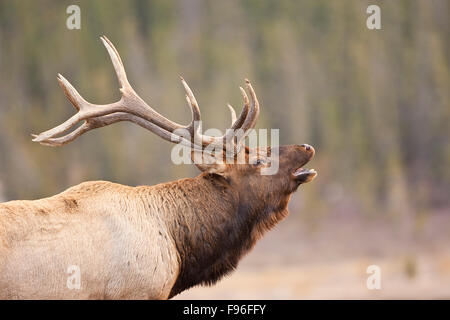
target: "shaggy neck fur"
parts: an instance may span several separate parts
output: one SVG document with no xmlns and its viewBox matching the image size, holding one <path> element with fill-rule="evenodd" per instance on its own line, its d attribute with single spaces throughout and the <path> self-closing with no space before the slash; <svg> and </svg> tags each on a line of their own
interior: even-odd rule
<svg viewBox="0 0 450 320">
<path fill-rule="evenodd" d="M 245 193 L 246 198 L 232 187 L 227 180 L 222 177 L 211 174 L 203 174 L 192 180 L 193 184 L 175 183 L 172 192 L 184 198 L 186 208 L 176 211 L 177 218 L 168 227 L 178 250 L 180 266 L 180 273 L 170 294 L 170 298 L 193 286 L 200 284 L 211 285 L 236 268 L 241 257 L 250 250 L 262 235 L 288 214 L 287 206 L 289 199 L 289 195 L 268 203 L 261 199 L 255 199 L 256 195 Z M 203 194 L 204 199 L 199 199 L 198 194 Z"/>
</svg>

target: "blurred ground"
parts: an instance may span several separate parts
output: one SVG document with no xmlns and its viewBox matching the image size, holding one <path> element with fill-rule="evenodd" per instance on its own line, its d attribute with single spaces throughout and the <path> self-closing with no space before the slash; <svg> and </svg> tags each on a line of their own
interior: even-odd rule
<svg viewBox="0 0 450 320">
<path fill-rule="evenodd" d="M 314 232 L 307 231 L 307 227 L 299 226 L 299 216 L 292 214 L 263 238 L 249 255 L 245 257 L 235 272 L 212 287 L 196 287 L 181 294 L 175 299 L 405 299 L 450 299 L 450 221 L 448 212 L 436 212 L 413 233 L 406 232 L 403 225 L 392 226 L 376 218 L 371 223 L 363 222 L 359 218 L 343 219 L 337 213 L 331 218 L 321 222 Z M 381 268 L 381 290 L 367 290 L 366 281 L 369 276 L 366 272 L 367 267 L 374 264 Z"/>
</svg>

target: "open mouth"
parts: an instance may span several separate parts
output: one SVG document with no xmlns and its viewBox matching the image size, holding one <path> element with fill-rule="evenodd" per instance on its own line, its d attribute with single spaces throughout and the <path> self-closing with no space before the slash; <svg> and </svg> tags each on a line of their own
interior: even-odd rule
<svg viewBox="0 0 450 320">
<path fill-rule="evenodd" d="M 317 176 L 317 172 L 313 169 L 309 169 L 299 168 L 293 172 L 293 176 L 294 176 L 297 182 L 302 183 L 306 183 L 311 181 Z"/>
</svg>

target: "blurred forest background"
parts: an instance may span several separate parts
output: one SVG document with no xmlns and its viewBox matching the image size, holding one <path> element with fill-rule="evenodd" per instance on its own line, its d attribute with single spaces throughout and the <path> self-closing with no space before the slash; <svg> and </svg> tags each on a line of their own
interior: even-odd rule
<svg viewBox="0 0 450 320">
<path fill-rule="evenodd" d="M 280 128 L 280 144 L 310 143 L 316 150 L 316 156 L 310 165 L 320 173 L 315 181 L 300 188 L 291 201 L 291 215 L 266 237 L 244 261 L 236 273 L 215 287 L 193 289 L 180 297 L 241 298 L 450 297 L 450 142 L 449 1 L 259 1 L 217 1 L 195 0 L 167 1 L 14 1 L 0 0 L 0 200 L 33 199 L 52 195 L 83 181 L 103 179 L 130 185 L 154 184 L 197 174 L 197 169 L 189 165 L 176 166 L 170 162 L 171 145 L 135 125 L 122 123 L 90 132 L 64 148 L 49 148 L 31 142 L 30 134 L 42 132 L 66 120 L 74 111 L 57 84 L 56 73 L 62 73 L 89 102 L 109 103 L 119 98 L 118 86 L 109 57 L 98 36 L 107 35 L 121 54 L 131 83 L 142 98 L 164 115 L 183 124 L 191 120 L 178 76 L 183 75 L 194 91 L 201 107 L 205 128 L 225 128 L 230 121 L 227 101 L 239 109 L 241 102 L 238 87 L 246 76 L 251 79 L 262 105 L 258 128 Z M 369 264 L 379 264 L 383 271 L 383 290 L 368 291 L 365 286 L 366 269 Z M 366 29 L 367 8 L 371 3 L 381 6 L 381 30 Z M 81 7 L 81 30 L 68 30 L 66 7 L 75 3 Z"/>
</svg>

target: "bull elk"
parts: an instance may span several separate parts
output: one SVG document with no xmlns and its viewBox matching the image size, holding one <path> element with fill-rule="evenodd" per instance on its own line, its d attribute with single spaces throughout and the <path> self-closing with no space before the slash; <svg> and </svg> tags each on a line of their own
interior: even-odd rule
<svg viewBox="0 0 450 320">
<path fill-rule="evenodd" d="M 171 142 L 182 143 L 195 153 L 202 153 L 210 145 L 225 141 L 223 152 L 206 154 L 211 161 L 196 164 L 202 172 L 196 177 L 150 186 L 131 187 L 103 181 L 85 182 L 52 197 L 31 201 L 13 201 L 0 204 L 0 299 L 168 299 L 191 287 L 201 284 L 211 285 L 236 268 L 239 261 L 263 234 L 288 214 L 287 206 L 291 195 L 303 183 L 311 181 L 316 175 L 316 171 L 301 168 L 314 156 L 314 149 L 307 144 L 273 147 L 248 148 L 241 137 L 229 136 L 229 131 L 221 137 L 202 135 L 195 124 L 201 120 L 199 107 L 191 90 L 182 78 L 182 82 L 192 114 L 192 121 L 187 125 L 182 125 L 163 117 L 142 100 L 128 82 L 123 63 L 116 49 L 106 37 L 101 37 L 110 56 L 120 85 L 121 99 L 117 102 L 105 105 L 95 105 L 87 102 L 63 76 L 58 75 L 58 81 L 69 101 L 77 109 L 77 113 L 61 125 L 35 136 L 33 141 L 50 146 L 62 146 L 74 140 L 87 131 L 122 121 L 130 121 Z M 252 85 L 246 80 L 246 90 L 240 87 L 244 104 L 241 114 L 237 118 L 232 108 L 232 130 L 242 130 L 246 134 L 254 127 L 259 115 L 259 103 Z M 68 289 L 68 266 L 79 266 L 81 288 Z M 262 175 L 261 170 L 277 160 L 278 172 L 272 175 Z M 245 164 L 219 160 L 236 158 L 243 155 Z M 181 128 L 191 134 L 191 139 L 176 134 Z M 80 122 L 84 122 L 72 132 L 66 133 Z M 278 157 L 270 156 L 275 150 Z"/>
</svg>

